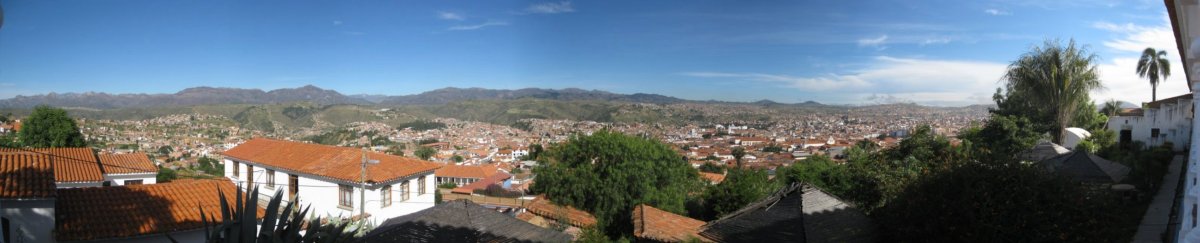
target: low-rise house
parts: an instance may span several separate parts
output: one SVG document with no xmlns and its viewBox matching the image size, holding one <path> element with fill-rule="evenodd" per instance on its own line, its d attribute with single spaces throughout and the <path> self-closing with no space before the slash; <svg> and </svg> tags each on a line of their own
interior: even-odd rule
<svg viewBox="0 0 1200 243">
<path fill-rule="evenodd" d="M 55 208 L 54 237 L 57 242 L 170 242 L 166 234 L 180 242 L 203 242 L 205 233 L 200 211 L 213 215 L 216 222 L 209 223 L 220 224 L 220 197 L 219 193 L 223 193 L 228 203 L 232 205 L 238 191 L 231 181 L 223 179 L 206 179 L 188 180 L 174 180 L 169 183 L 115 187 L 91 187 L 59 189 Z M 261 217 L 263 210 L 259 208 L 257 214 Z"/>
<path fill-rule="evenodd" d="M 437 184 L 452 183 L 459 187 L 467 185 L 486 178 L 499 172 L 495 165 L 466 166 L 460 165 L 450 165 L 448 164 L 436 170 L 435 173 Z"/>
<path fill-rule="evenodd" d="M 516 215 L 517 218 L 538 226 L 545 228 L 551 228 L 556 226 L 565 226 L 564 232 L 576 238 L 581 233 L 583 228 L 592 227 L 597 223 L 596 218 L 591 214 L 585 211 L 569 206 L 556 205 L 543 196 L 538 196 L 526 206 L 526 211 L 520 213 Z"/>
<path fill-rule="evenodd" d="M 225 177 L 231 179 L 240 189 L 245 191 L 256 186 L 260 188 L 261 197 L 269 197 L 278 191 L 284 192 L 285 201 L 299 200 L 302 205 L 311 205 L 315 215 L 342 217 L 367 217 L 369 221 L 377 224 L 387 219 L 419 211 L 434 206 L 435 188 L 433 172 L 441 165 L 436 163 L 352 148 L 261 138 L 255 138 L 224 152 Z"/>
<path fill-rule="evenodd" d="M 417 212 L 385 221 L 362 238 L 360 242 L 567 242 L 571 241 L 571 236 L 554 230 L 539 227 L 484 207 L 466 200 L 461 199 L 448 202 Z"/>
<path fill-rule="evenodd" d="M 7 242 L 52 242 L 54 225 L 56 194 L 56 187 L 53 166 L 51 162 L 50 155 L 41 153 L 23 152 L 11 150 L 0 150 L 0 222 L 3 226 L 0 230 L 0 236 Z"/>
<path fill-rule="evenodd" d="M 159 169 L 149 158 L 145 153 L 137 152 L 138 153 L 116 154 L 112 154 L 102 153 L 98 155 L 99 161 L 103 170 L 104 180 L 112 185 L 126 185 L 155 184 Z"/>
<path fill-rule="evenodd" d="M 1194 117 L 1193 102 L 1193 95 L 1190 93 L 1143 104 L 1145 108 L 1123 109 L 1114 116 L 1110 117 L 1106 128 L 1118 134 L 1118 141 L 1123 144 L 1128 144 L 1133 141 L 1140 141 L 1149 146 L 1158 146 L 1168 142 L 1172 143 L 1176 151 L 1183 150 L 1189 147 L 1191 140 L 1192 121 Z"/>
<path fill-rule="evenodd" d="M 490 186 L 494 185 L 498 185 L 503 187 L 507 187 L 511 182 L 512 175 L 507 173 L 500 172 L 483 179 L 461 187 L 454 188 L 451 192 L 457 194 L 464 194 L 468 195 L 473 194 L 475 190 L 486 189 Z"/>
</svg>

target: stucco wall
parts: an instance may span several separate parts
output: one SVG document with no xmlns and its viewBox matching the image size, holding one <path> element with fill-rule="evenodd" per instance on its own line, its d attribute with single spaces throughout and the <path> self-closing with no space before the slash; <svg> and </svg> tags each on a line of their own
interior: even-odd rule
<svg viewBox="0 0 1200 243">
<path fill-rule="evenodd" d="M 0 216 L 9 220 L 10 224 L 10 232 L 6 232 L 14 243 L 53 242 L 54 216 L 54 199 L 44 199 L 40 200 L 1 200 Z"/>
</svg>

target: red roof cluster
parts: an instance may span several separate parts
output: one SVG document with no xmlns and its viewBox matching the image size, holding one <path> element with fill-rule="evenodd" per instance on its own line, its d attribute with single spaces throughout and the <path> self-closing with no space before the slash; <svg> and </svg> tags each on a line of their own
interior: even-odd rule
<svg viewBox="0 0 1200 243">
<path fill-rule="evenodd" d="M 251 163 L 319 176 L 331 179 L 349 182 L 356 182 L 360 181 L 361 165 L 364 154 L 363 150 L 352 148 L 261 138 L 255 138 L 222 153 L 227 157 L 244 162 Z M 402 179 L 409 176 L 435 171 L 441 164 L 420 160 L 373 152 L 365 152 L 368 159 L 381 161 L 368 166 L 367 181 L 373 183 L 382 183 Z"/>
</svg>

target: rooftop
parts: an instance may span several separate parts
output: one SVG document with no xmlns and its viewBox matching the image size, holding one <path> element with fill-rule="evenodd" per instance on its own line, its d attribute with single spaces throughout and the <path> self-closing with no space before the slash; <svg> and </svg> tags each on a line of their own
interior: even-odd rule
<svg viewBox="0 0 1200 243">
<path fill-rule="evenodd" d="M 465 166 L 449 164 L 443 166 L 435 171 L 435 176 L 440 177 L 470 178 L 483 179 L 498 173 L 496 165 Z"/>
<path fill-rule="evenodd" d="M 226 157 L 238 160 L 322 177 L 330 179 L 356 183 L 360 180 L 362 163 L 364 154 L 362 149 L 261 138 L 254 138 L 223 153 Z M 412 158 L 408 158 L 374 152 L 364 152 L 369 160 L 380 160 L 379 164 L 370 165 L 367 175 L 367 182 L 372 183 L 383 183 L 402 179 L 411 176 L 423 173 L 430 173 L 439 168 L 440 164 Z"/>
<path fill-rule="evenodd" d="M 682 242 L 694 239 L 705 239 L 699 235 L 699 230 L 706 222 L 675 214 L 643 204 L 634 207 L 632 214 L 634 229 L 634 236 L 639 238 L 665 242 Z"/>
<path fill-rule="evenodd" d="M 204 227 L 201 218 L 200 209 L 207 213 L 219 215 L 221 209 L 218 190 L 223 193 L 231 205 L 237 190 L 230 180 L 216 179 L 214 180 L 178 180 L 166 183 L 115 187 L 91 187 L 59 189 L 56 206 L 55 239 L 62 241 L 113 239 L 199 229 Z"/>
<path fill-rule="evenodd" d="M 30 153 L 45 155 L 52 165 L 55 182 L 62 183 L 98 182 L 105 181 L 95 154 L 90 148 L 40 148 L 22 149 L 0 148 L 0 154 L 21 153 L 29 154 Z"/>
<path fill-rule="evenodd" d="M 105 174 L 118 174 L 141 173 L 158 173 L 158 168 L 145 153 L 139 152 L 134 153 L 120 154 L 114 154 L 102 153 L 98 155 L 100 164 L 101 164 Z"/>
<path fill-rule="evenodd" d="M 460 199 L 440 204 L 430 208 L 400 217 L 389 219 L 362 238 L 362 242 L 566 242 L 570 241 L 570 236 L 560 232 L 539 227 L 481 206 L 464 199 Z"/>
<path fill-rule="evenodd" d="M 562 206 L 554 204 L 543 196 L 539 196 L 526 207 L 528 211 L 539 216 L 555 220 L 579 227 L 588 227 L 596 224 L 596 220 L 594 216 L 586 211 L 580 210 L 570 206 Z"/>
<path fill-rule="evenodd" d="M 0 198 L 54 198 L 56 186 L 53 179 L 53 169 L 48 155 L 37 153 L 5 152 L 0 152 Z"/>
</svg>

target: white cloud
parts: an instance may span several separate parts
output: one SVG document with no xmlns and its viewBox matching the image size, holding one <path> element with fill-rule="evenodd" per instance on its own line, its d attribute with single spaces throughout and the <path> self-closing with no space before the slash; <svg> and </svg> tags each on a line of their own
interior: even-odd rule
<svg viewBox="0 0 1200 243">
<path fill-rule="evenodd" d="M 343 21 L 337 20 L 333 20 L 332 23 L 334 26 L 338 26 L 343 24 Z"/>
<path fill-rule="evenodd" d="M 458 31 L 471 30 L 475 30 L 484 28 L 492 26 L 505 26 L 509 24 L 507 22 L 489 21 L 483 23 L 474 25 L 461 25 L 449 27 L 447 30 Z"/>
<path fill-rule="evenodd" d="M 919 42 L 919 45 L 925 46 L 923 45 L 942 44 L 946 44 L 952 41 L 951 40 L 951 39 L 947 37 L 937 37 L 933 38 L 927 38 Z"/>
<path fill-rule="evenodd" d="M 1137 104 L 1151 101 L 1152 88 L 1148 80 L 1140 77 L 1136 73 L 1136 65 L 1141 53 L 1145 48 L 1150 47 L 1167 52 L 1167 58 L 1171 63 L 1172 75 L 1165 80 L 1160 80 L 1157 95 L 1158 100 L 1188 93 L 1188 89 L 1182 64 L 1169 21 L 1164 14 L 1161 24 L 1150 26 L 1137 25 L 1132 23 L 1120 24 L 1101 22 L 1093 24 L 1095 28 L 1109 31 L 1118 36 L 1103 43 L 1106 48 L 1108 58 L 1097 65 L 1100 72 L 1100 78 L 1107 89 L 1091 93 L 1094 100 L 1101 101 L 1112 99 L 1131 102 Z"/>
<path fill-rule="evenodd" d="M 984 12 L 990 15 L 997 16 L 1007 15 L 1011 15 L 1011 13 L 1003 10 L 995 9 L 988 9 L 984 10 Z"/>
<path fill-rule="evenodd" d="M 857 41 L 859 46 L 879 46 L 883 44 L 887 41 L 888 37 L 888 35 L 882 35 L 882 36 L 875 38 L 866 38 L 860 39 Z"/>
<path fill-rule="evenodd" d="M 458 21 L 465 20 L 465 16 L 462 15 L 457 13 L 444 11 L 440 11 L 439 13 L 438 11 L 438 17 L 439 19 L 448 20 L 454 20 Z"/>
<path fill-rule="evenodd" d="M 553 2 L 534 4 L 527 7 L 526 10 L 527 13 L 552 14 L 573 12 L 576 10 L 572 7 L 571 2 L 563 1 L 561 2 Z"/>
<path fill-rule="evenodd" d="M 755 73 L 691 72 L 681 74 L 686 76 L 708 78 L 720 78 L 771 83 L 777 84 L 782 87 L 792 88 L 802 91 L 817 91 L 842 95 L 841 101 L 871 102 L 910 101 L 930 105 L 962 105 L 991 103 L 991 96 L 999 84 L 1000 79 L 1007 68 L 1006 63 L 954 60 L 914 59 L 881 56 L 873 59 L 866 68 L 845 74 L 832 74 L 810 77 Z"/>
</svg>

